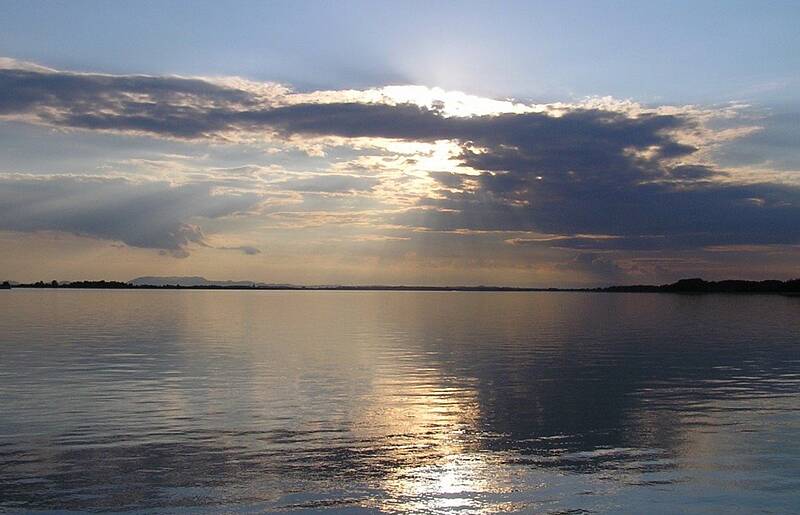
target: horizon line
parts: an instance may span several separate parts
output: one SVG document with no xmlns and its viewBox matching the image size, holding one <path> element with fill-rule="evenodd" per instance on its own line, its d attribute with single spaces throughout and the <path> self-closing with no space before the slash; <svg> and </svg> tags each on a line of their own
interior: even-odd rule
<svg viewBox="0 0 800 515">
<path fill-rule="evenodd" d="M 29 289 L 45 288 L 102 289 L 173 289 L 218 290 L 347 291 L 460 291 L 517 292 L 654 292 L 681 293 L 777 293 L 800 294 L 800 278 L 785 280 L 774 279 L 758 280 L 729 279 L 717 281 L 707 281 L 701 278 L 687 278 L 671 283 L 657 285 L 643 284 L 614 285 L 590 287 L 532 287 L 485 285 L 447 285 L 443 286 L 423 285 L 300 285 L 288 283 L 258 283 L 250 281 L 219 281 L 215 283 L 204 278 L 196 276 L 209 284 L 182 285 L 178 282 L 170 284 L 134 284 L 135 279 L 128 281 L 99 280 L 85 281 L 38 281 L 30 283 L 13 283 L 7 280 L 2 283 L 2 289 L 22 288 Z M 179 277 L 169 277 L 166 279 L 176 279 Z"/>
</svg>

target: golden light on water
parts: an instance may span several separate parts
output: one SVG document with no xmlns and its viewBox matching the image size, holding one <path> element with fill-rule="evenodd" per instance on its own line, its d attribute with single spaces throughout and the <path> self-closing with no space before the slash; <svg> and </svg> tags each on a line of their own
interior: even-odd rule
<svg viewBox="0 0 800 515">
<path fill-rule="evenodd" d="M 478 514 L 498 511 L 497 496 L 511 491 L 511 484 L 501 460 L 502 455 L 487 453 L 479 448 L 480 430 L 477 423 L 481 416 L 476 389 L 469 386 L 449 386 L 437 369 L 419 369 L 405 376 L 379 377 L 374 387 L 375 405 L 364 412 L 359 427 L 374 438 L 380 432 L 394 442 L 386 448 L 388 455 L 386 459 L 394 464 L 392 471 L 376 486 L 387 493 L 375 507 L 383 511 L 409 513 L 458 513 Z"/>
</svg>

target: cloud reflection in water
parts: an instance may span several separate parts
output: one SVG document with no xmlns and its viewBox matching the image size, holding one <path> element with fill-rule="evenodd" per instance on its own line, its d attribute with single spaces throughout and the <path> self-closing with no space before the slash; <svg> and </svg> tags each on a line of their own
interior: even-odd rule
<svg viewBox="0 0 800 515">
<path fill-rule="evenodd" d="M 790 451 L 796 439 L 800 362 L 796 357 L 797 299 L 780 297 L 553 294 L 317 292 L 119 292 L 15 290 L 0 298 L 3 360 L 0 364 L 0 507 L 13 510 L 52 509 L 229 510 L 335 510 L 442 513 L 483 513 L 524 510 L 542 511 L 639 509 L 655 506 L 669 512 L 679 506 L 698 511 L 712 498 L 737 511 L 772 505 L 777 512 L 796 502 L 798 454 Z"/>
</svg>

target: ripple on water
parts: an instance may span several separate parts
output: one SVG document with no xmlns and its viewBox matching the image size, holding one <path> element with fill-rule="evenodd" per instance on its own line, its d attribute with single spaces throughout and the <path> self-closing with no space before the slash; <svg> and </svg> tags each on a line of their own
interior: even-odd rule
<svg viewBox="0 0 800 515">
<path fill-rule="evenodd" d="M 142 512 L 291 511 L 466 513 L 525 511 L 557 513 L 754 511 L 793 512 L 800 503 L 800 417 L 797 410 L 800 387 L 800 298 L 769 297 L 522 293 L 73 291 L 13 290 L 0 296 L 0 511 L 122 509 Z"/>
</svg>

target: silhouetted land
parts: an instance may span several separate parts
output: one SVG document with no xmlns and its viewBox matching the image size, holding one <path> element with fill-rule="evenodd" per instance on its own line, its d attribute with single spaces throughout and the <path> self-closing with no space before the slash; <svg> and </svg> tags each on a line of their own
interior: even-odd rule
<svg viewBox="0 0 800 515">
<path fill-rule="evenodd" d="M 613 286 L 595 290 L 606 292 L 635 292 L 676 293 L 767 293 L 800 294 L 800 278 L 786 281 L 774 280 L 756 281 L 736 280 L 708 281 L 698 278 L 683 279 L 671 284 L 655 286 L 647 285 Z"/>
<path fill-rule="evenodd" d="M 99 280 L 101 281 L 78 281 L 57 283 L 58 281 L 15 284 L 13 288 L 57 288 L 90 289 L 157 289 L 206 290 L 327 290 L 350 291 L 508 291 L 585 291 L 578 289 L 539 288 L 527 288 L 492 286 L 452 286 L 376 285 L 353 286 L 343 285 L 329 285 L 309 286 L 285 284 L 261 284 L 253 283 L 249 285 L 235 284 L 236 285 L 216 284 L 193 285 L 165 284 L 161 285 L 135 284 L 128 282 Z"/>
<path fill-rule="evenodd" d="M 531 288 L 492 286 L 451 286 L 373 285 L 357 286 L 335 285 L 308 286 L 285 284 L 239 283 L 191 285 L 169 284 L 151 285 L 117 281 L 78 281 L 58 283 L 57 281 L 20 284 L 14 284 L 13 288 L 132 289 L 157 289 L 214 290 L 321 290 L 344 291 L 485 291 L 508 292 L 565 291 L 613 293 L 621 292 L 646 293 L 677 293 L 692 294 L 715 293 L 800 295 L 800 279 L 784 281 L 776 280 L 754 281 L 736 280 L 708 281 L 698 278 L 680 280 L 672 284 L 656 285 L 627 285 L 598 288 Z M 0 288 L 12 288 L 7 281 Z"/>
</svg>

